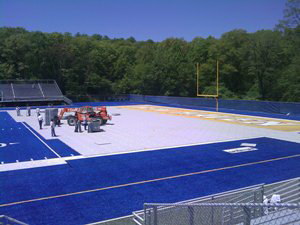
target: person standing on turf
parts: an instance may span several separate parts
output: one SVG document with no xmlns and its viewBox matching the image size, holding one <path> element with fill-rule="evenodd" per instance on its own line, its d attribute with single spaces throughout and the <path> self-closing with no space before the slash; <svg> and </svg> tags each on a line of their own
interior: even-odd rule
<svg viewBox="0 0 300 225">
<path fill-rule="evenodd" d="M 40 129 L 42 129 L 43 118 L 41 114 L 39 112 L 38 115 L 38 120 Z"/>
<path fill-rule="evenodd" d="M 55 130 L 55 123 L 53 119 L 51 119 L 51 124 L 50 122 L 51 130 L 51 135 L 52 137 L 56 137 Z"/>
<path fill-rule="evenodd" d="M 38 117 L 40 113 L 40 108 L 36 108 L 36 113 Z"/>
<path fill-rule="evenodd" d="M 20 108 L 17 106 L 16 108 L 17 116 L 21 116 L 20 112 Z"/>
<path fill-rule="evenodd" d="M 88 122 L 87 117 L 85 114 L 83 123 L 84 129 L 85 130 L 87 130 Z"/>
<path fill-rule="evenodd" d="M 27 116 L 31 116 L 31 109 L 29 105 L 27 108 Z"/>
</svg>

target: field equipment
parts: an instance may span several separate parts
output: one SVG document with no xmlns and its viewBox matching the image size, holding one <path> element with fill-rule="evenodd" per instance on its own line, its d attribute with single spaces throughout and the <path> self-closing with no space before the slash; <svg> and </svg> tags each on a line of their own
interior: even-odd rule
<svg viewBox="0 0 300 225">
<path fill-rule="evenodd" d="M 109 114 L 108 116 L 107 110 L 105 106 L 94 107 L 90 106 L 82 106 L 84 107 L 76 108 L 64 108 L 60 111 L 59 116 L 59 120 L 66 118 L 69 126 L 75 126 L 76 120 L 80 120 L 82 122 L 89 121 L 87 122 L 99 121 L 101 125 L 106 124 L 107 120 L 111 120 L 112 118 Z M 63 114 L 68 113 L 67 117 Z"/>
<path fill-rule="evenodd" d="M 51 120 L 55 118 L 55 115 L 56 117 L 58 113 L 58 109 L 56 108 L 49 108 L 45 109 L 45 125 L 48 125 L 49 127 Z"/>
</svg>

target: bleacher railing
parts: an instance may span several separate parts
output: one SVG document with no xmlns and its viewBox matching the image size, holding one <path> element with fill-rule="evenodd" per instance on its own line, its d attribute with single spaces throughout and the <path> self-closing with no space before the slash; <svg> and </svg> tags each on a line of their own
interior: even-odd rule
<svg viewBox="0 0 300 225">
<path fill-rule="evenodd" d="M 284 203 L 271 204 L 255 203 L 202 203 L 198 204 L 144 204 L 145 221 L 144 225 L 183 225 L 231 225 L 235 224 L 246 225 L 256 225 L 254 224 L 266 225 L 300 224 L 300 204 Z"/>
<path fill-rule="evenodd" d="M 2 94 L 1 102 L 13 102 L 36 101 L 64 101 L 68 100 L 68 102 L 73 102 L 64 96 L 58 86 L 55 80 L 2 80 L 0 83 L 0 90 Z"/>
<path fill-rule="evenodd" d="M 300 201 L 300 178 L 292 179 L 265 185 L 266 184 L 260 184 L 239 189 L 212 195 L 189 200 L 168 205 L 183 205 L 214 204 L 233 203 L 237 204 L 252 203 L 259 203 L 259 204 L 263 202 L 263 196 L 268 197 L 266 198 L 271 199 L 272 195 L 276 193 L 281 196 L 281 203 L 295 204 L 299 205 Z M 133 218 L 134 222 L 138 225 L 146 225 L 146 211 L 144 210 L 133 212 Z M 172 210 L 169 210 L 170 207 L 164 205 L 163 207 L 160 207 L 160 211 L 164 211 L 167 215 L 169 213 L 173 214 Z M 256 210 L 264 210 L 261 208 L 257 207 Z M 228 214 L 228 210 L 223 212 Z"/>
</svg>

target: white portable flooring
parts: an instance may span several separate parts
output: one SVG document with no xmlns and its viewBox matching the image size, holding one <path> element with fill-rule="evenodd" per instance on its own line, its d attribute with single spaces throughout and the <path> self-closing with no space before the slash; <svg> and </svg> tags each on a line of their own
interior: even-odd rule
<svg viewBox="0 0 300 225">
<path fill-rule="evenodd" d="M 91 157 L 95 156 L 117 154 L 129 152 L 142 151 L 192 145 L 246 139 L 260 137 L 267 137 L 296 142 L 300 143 L 300 134 L 296 132 L 278 131 L 265 128 L 260 128 L 222 122 L 207 120 L 199 118 L 189 118 L 178 115 L 179 116 L 157 113 L 159 112 L 148 112 L 115 106 L 107 107 L 109 114 L 113 115 L 112 120 L 102 127 L 103 131 L 96 133 L 88 133 L 85 131 L 82 133 L 74 133 L 74 127 L 68 125 L 66 120 L 63 120 L 61 127 L 56 127 L 57 138 L 85 157 Z M 46 139 L 52 139 L 49 125 L 44 127 L 40 131 L 36 115 L 33 111 L 30 117 L 25 116 L 25 110 L 22 110 L 22 117 L 17 117 L 15 111 L 9 111 L 10 115 L 18 122 L 25 122 L 28 124 Z"/>
</svg>

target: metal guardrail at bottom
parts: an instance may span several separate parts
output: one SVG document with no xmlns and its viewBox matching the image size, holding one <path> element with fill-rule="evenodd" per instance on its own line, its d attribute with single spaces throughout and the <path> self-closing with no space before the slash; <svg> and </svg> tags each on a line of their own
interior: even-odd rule
<svg viewBox="0 0 300 225">
<path fill-rule="evenodd" d="M 10 217 L 4 215 L 0 215 L 0 225 L 29 225 L 27 224 L 22 222 Z"/>
<path fill-rule="evenodd" d="M 263 196 L 266 196 L 269 200 L 273 194 L 279 194 L 281 197 L 281 203 L 300 203 L 300 178 L 296 178 L 287 180 L 265 185 L 266 184 L 261 184 L 240 189 L 230 191 L 213 195 L 202 197 L 182 202 L 174 203 L 173 205 L 188 204 L 201 204 L 205 203 L 214 204 L 224 204 L 228 203 L 232 204 L 236 203 L 240 204 L 259 203 L 263 203 Z M 147 212 L 146 214 L 146 209 L 144 206 L 144 210 L 137 211 L 132 213 L 133 221 L 138 225 L 149 225 L 145 223 Z M 171 213 L 171 211 L 167 210 L 171 207 L 164 204 L 160 204 L 162 205 L 156 209 L 160 212 Z M 263 208 L 257 209 L 259 212 L 263 211 Z M 300 224 L 300 219 L 299 222 L 293 224 Z"/>
<path fill-rule="evenodd" d="M 271 225 L 300 224 L 300 204 L 284 203 L 271 204 L 255 203 L 211 203 L 189 204 L 150 204 L 144 204 L 145 218 L 145 225 L 221 225 L 231 225 L 235 224 L 240 225 Z"/>
</svg>

